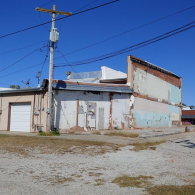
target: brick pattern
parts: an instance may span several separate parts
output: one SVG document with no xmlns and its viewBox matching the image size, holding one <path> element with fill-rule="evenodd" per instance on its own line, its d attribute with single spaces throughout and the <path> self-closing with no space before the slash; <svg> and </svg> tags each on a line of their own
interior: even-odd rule
<svg viewBox="0 0 195 195">
<path fill-rule="evenodd" d="M 134 69 L 139 68 L 159 78 L 177 87 L 181 88 L 182 84 L 181 78 L 177 78 L 173 76 L 167 74 L 151 68 L 144 65 L 140 64 L 136 62 L 133 62 L 133 67 Z"/>
<path fill-rule="evenodd" d="M 182 113 L 182 115 L 195 115 L 195 110 L 183 110 Z"/>
</svg>

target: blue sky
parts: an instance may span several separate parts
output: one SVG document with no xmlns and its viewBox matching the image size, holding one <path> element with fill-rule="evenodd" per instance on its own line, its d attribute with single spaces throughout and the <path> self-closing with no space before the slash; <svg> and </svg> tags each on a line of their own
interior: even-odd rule
<svg viewBox="0 0 195 195">
<path fill-rule="evenodd" d="M 135 0 L 122 0 L 116 3 L 88 12 L 64 19 L 63 25 L 61 20 L 55 23 L 58 29 L 62 24 L 60 32 L 60 39 L 58 43 L 58 47 L 62 53 L 66 54 L 89 45 L 108 38 L 157 19 L 189 7 L 195 5 L 194 0 Z M 182 77 L 183 83 L 183 103 L 190 105 L 195 104 L 194 101 L 195 92 L 194 88 L 195 58 L 195 41 L 194 36 L 195 32 L 195 28 L 189 30 L 169 38 L 139 49 L 105 60 L 83 66 L 77 66 L 73 68 L 78 72 L 100 70 L 101 66 L 107 66 L 114 69 L 126 72 L 127 68 L 127 55 L 132 55 L 150 62 L 170 71 Z M 162 34 L 182 26 L 195 20 L 195 8 L 189 10 L 148 26 L 126 34 L 89 48 L 70 55 L 66 56 L 69 63 L 94 57 L 118 50 L 138 43 Z M 21 0 L 7 0 L 1 2 L 0 15 L 2 19 L 0 36 L 51 20 L 51 16 L 46 13 L 41 13 L 39 18 L 39 13 L 34 10 L 50 0 L 35 0 L 31 1 Z M 12 84 L 18 84 L 22 86 L 21 79 L 28 80 L 36 86 L 37 84 L 36 73 L 41 70 L 41 65 L 24 71 L 7 76 L 4 76 L 11 73 L 43 62 L 46 55 L 46 50 L 40 52 L 39 50 L 17 64 L 4 71 L 0 72 L 0 87 L 7 87 Z M 46 28 L 50 29 L 52 24 L 47 24 L 45 29 L 43 26 L 0 39 L 1 48 L 0 54 L 12 50 L 43 41 L 47 42 L 49 38 L 49 33 Z M 54 1 L 45 6 L 45 8 L 52 9 L 52 5 L 55 4 L 57 10 L 62 11 L 72 12 L 94 1 L 92 0 L 52 0 Z M 34 50 L 43 46 L 43 42 L 36 45 L 15 52 L 11 52 L 0 56 L 1 69 L 17 61 Z M 73 71 L 68 67 L 54 69 L 54 79 L 66 79 L 66 71 Z M 44 67 L 41 79 L 48 78 L 49 63 L 47 62 Z M 86 9 L 112 0 L 99 0 L 85 8 Z M 66 63 L 62 57 L 54 61 L 54 64 Z M 54 57 L 60 57 L 61 53 L 55 52 Z"/>
</svg>

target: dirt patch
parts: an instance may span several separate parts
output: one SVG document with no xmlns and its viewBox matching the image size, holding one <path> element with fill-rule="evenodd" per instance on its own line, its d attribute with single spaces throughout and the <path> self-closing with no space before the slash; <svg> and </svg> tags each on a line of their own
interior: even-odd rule
<svg viewBox="0 0 195 195">
<path fill-rule="evenodd" d="M 155 146 L 159 145 L 166 142 L 167 141 L 159 141 L 155 142 L 149 142 L 141 143 L 139 142 L 131 144 L 129 144 L 135 147 L 132 149 L 130 149 L 134 151 L 147 150 L 154 150 L 157 148 Z"/>
<path fill-rule="evenodd" d="M 123 176 L 119 177 L 118 177 L 113 180 L 112 183 L 118 184 L 121 187 L 134 187 L 141 188 L 150 186 L 152 184 L 147 180 L 154 178 L 150 176 L 143 176 L 141 175 L 137 177 L 130 177 L 126 175 Z"/>
<path fill-rule="evenodd" d="M 135 133 L 124 132 L 120 131 L 112 131 L 108 132 L 105 132 L 104 135 L 113 136 L 117 136 L 126 137 L 135 138 L 139 136 L 139 134 Z"/>
<path fill-rule="evenodd" d="M 92 156 L 95 155 L 99 155 L 104 154 L 107 152 L 116 152 L 123 145 L 119 145 L 108 143 L 92 141 L 74 140 L 50 138 L 51 137 L 38 137 L 16 136 L 8 136 L 0 135 L 0 149 L 6 153 L 10 153 L 14 154 L 21 155 L 24 157 L 32 156 L 36 154 L 60 154 L 60 155 L 68 153 L 75 154 L 87 154 Z"/>
<path fill-rule="evenodd" d="M 156 186 L 148 188 L 147 191 L 149 194 L 150 195 L 195 195 L 195 185 L 189 185 L 179 186 L 175 186 L 169 185 L 171 186 L 165 185 L 161 185 L 163 186 Z"/>
<path fill-rule="evenodd" d="M 101 135 L 100 131 L 93 131 L 92 134 L 97 135 Z"/>
<path fill-rule="evenodd" d="M 83 130 L 85 129 L 79 126 L 75 126 L 70 129 L 65 131 L 67 133 L 74 133 L 85 132 L 87 131 Z"/>
</svg>

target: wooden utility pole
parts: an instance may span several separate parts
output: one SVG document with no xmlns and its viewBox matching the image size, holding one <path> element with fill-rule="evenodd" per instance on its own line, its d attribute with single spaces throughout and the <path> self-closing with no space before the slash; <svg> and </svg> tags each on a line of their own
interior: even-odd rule
<svg viewBox="0 0 195 195">
<path fill-rule="evenodd" d="M 51 33 L 56 32 L 58 33 L 58 37 L 59 35 L 59 34 L 55 28 L 55 14 L 62 15 L 70 16 L 73 14 L 71 13 L 59 11 L 56 11 L 56 7 L 57 6 L 53 5 L 53 10 L 46 9 L 42 8 L 37 8 L 34 10 L 41 12 L 52 13 L 52 28 L 50 33 L 50 39 L 51 43 L 50 50 L 50 60 L 49 77 L 48 94 L 48 101 L 47 118 L 47 124 L 46 131 L 48 132 L 53 129 L 52 124 L 52 113 L 51 109 L 52 105 L 52 90 L 53 72 L 53 64 L 54 46 L 55 42 L 57 42 L 59 38 L 55 39 L 56 38 L 55 34 L 52 34 L 51 36 Z"/>
</svg>

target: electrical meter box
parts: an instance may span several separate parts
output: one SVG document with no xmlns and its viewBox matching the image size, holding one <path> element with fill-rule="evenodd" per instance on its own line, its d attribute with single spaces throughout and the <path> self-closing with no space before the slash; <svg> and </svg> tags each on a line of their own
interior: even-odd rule
<svg viewBox="0 0 195 195">
<path fill-rule="evenodd" d="M 57 42 L 59 39 L 59 33 L 57 28 L 52 28 L 50 32 L 50 41 L 53 42 Z"/>
</svg>

